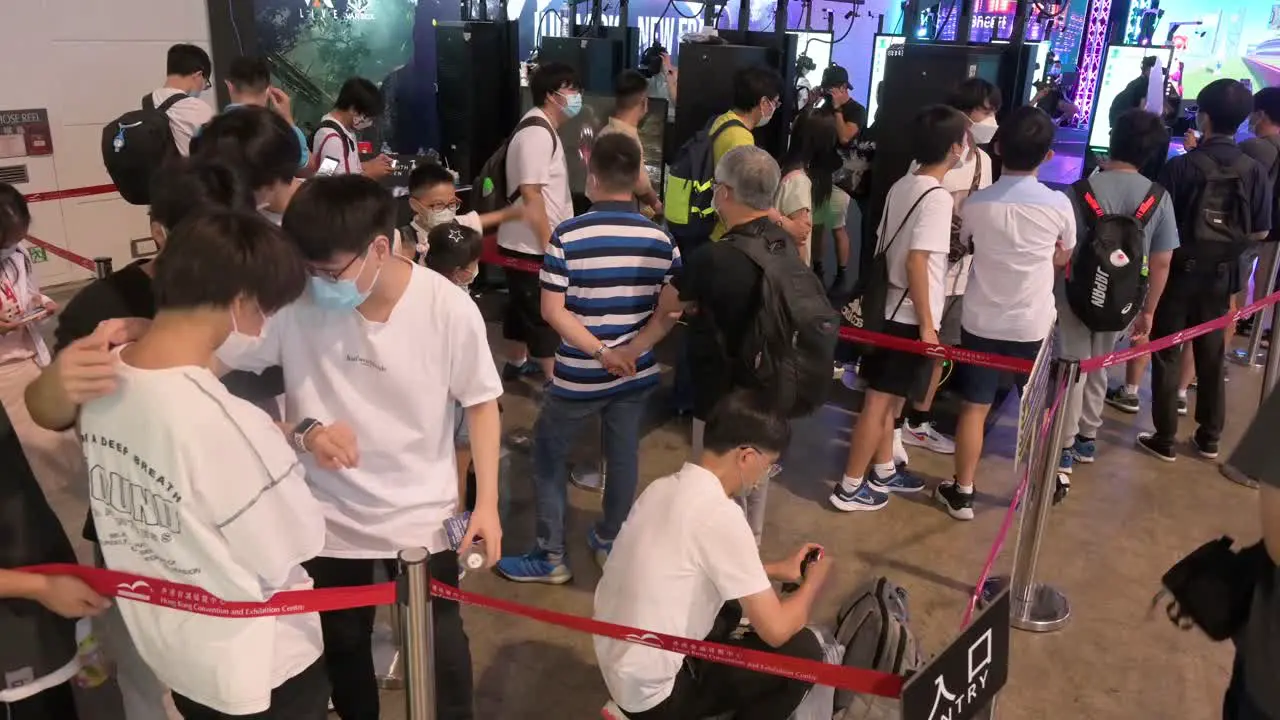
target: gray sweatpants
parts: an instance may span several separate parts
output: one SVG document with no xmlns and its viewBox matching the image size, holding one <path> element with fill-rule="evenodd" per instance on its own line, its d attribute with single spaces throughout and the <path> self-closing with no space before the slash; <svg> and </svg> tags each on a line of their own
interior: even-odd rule
<svg viewBox="0 0 1280 720">
<path fill-rule="evenodd" d="M 742 508 L 754 535 L 757 546 L 761 545 L 765 519 L 765 513 L 769 480 L 765 480 L 747 495 L 737 500 Z M 692 426 L 692 435 L 691 442 L 692 448 L 690 462 L 697 462 L 701 457 L 703 450 L 703 440 L 705 428 L 705 422 L 694 418 Z"/>
<path fill-rule="evenodd" d="M 1107 387 L 1107 371 L 1103 369 L 1083 375 L 1070 388 L 1064 410 L 1066 414 L 1061 442 L 1064 447 L 1069 447 L 1077 434 L 1086 438 L 1096 438 L 1098 429 L 1101 425 Z M 1058 320 L 1059 346 L 1062 357 L 1068 359 L 1083 360 L 1112 352 L 1120 339 L 1126 335 L 1127 331 L 1100 332 L 1096 333 L 1088 329 L 1074 313 L 1065 301 L 1059 296 L 1058 303 Z"/>
</svg>

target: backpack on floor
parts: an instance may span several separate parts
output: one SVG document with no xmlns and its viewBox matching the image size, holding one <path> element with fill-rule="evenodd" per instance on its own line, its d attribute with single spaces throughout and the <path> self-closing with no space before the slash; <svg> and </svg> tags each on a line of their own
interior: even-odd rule
<svg viewBox="0 0 1280 720">
<path fill-rule="evenodd" d="M 152 177 L 169 159 L 178 155 L 167 112 L 178 102 L 189 97 L 181 93 L 173 95 L 157 107 L 150 92 L 141 99 L 141 109 L 129 111 L 106 125 L 102 132 L 101 151 L 106 170 L 123 199 L 133 205 L 148 205 Z"/>
<path fill-rule="evenodd" d="M 1155 213 L 1164 194 L 1162 186 L 1153 183 L 1133 214 L 1106 213 L 1098 201 L 1086 177 L 1071 185 L 1086 226 L 1086 239 L 1075 251 L 1065 286 L 1066 298 L 1073 312 L 1090 331 L 1097 332 L 1114 332 L 1126 329 L 1140 311 L 1146 298 L 1148 280 L 1145 265 L 1145 230 Z"/>
<path fill-rule="evenodd" d="M 908 597 L 905 590 L 882 576 L 866 582 L 852 593 L 838 613 L 835 642 L 845 647 L 842 665 L 901 675 L 916 671 L 924 665 L 924 658 L 909 625 Z M 835 691 L 834 720 L 897 720 L 900 716 L 900 701 L 841 689 Z"/>
<path fill-rule="evenodd" d="M 712 207 L 714 172 L 714 143 L 721 133 L 732 127 L 746 127 L 741 121 L 735 118 L 727 120 L 712 133 L 711 128 L 717 118 L 713 118 L 706 127 L 696 133 L 680 147 L 668 169 L 665 192 L 663 200 L 664 214 L 668 229 L 681 248 L 692 247 L 710 238 L 718 218 Z"/>
<path fill-rule="evenodd" d="M 1194 197 L 1187 227 L 1179 227 L 1181 246 L 1190 248 L 1196 257 L 1218 262 L 1225 262 L 1237 259 L 1249 243 L 1248 236 L 1252 231 L 1249 196 L 1246 192 L 1244 177 L 1255 161 L 1241 152 L 1233 161 L 1223 164 L 1204 151 L 1194 151 L 1186 155 L 1204 177 L 1203 183 Z"/>
<path fill-rule="evenodd" d="M 552 138 L 553 143 L 552 158 L 548 158 L 548 164 L 554 156 L 559 139 L 555 130 L 544 117 L 532 116 L 522 120 L 511 134 L 483 165 L 478 176 L 472 184 L 472 209 L 482 215 L 501 210 L 511 205 L 519 195 L 519 187 L 512 192 L 508 183 L 507 172 L 507 158 L 511 142 L 520 131 L 528 127 L 536 126 L 545 128 Z"/>
<path fill-rule="evenodd" d="M 743 364 L 743 376 L 752 378 L 773 399 L 773 407 L 786 416 L 793 418 L 810 414 L 825 403 L 832 383 L 832 369 L 839 336 L 839 315 L 828 301 L 823 283 L 802 260 L 786 233 L 764 218 L 732 235 L 731 246 L 746 255 L 762 272 L 760 303 L 755 317 L 734 357 Z"/>
</svg>

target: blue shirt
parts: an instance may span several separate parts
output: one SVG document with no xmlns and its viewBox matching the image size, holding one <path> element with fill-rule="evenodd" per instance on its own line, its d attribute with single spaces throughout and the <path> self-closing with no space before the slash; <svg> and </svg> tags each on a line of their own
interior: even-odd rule
<svg viewBox="0 0 1280 720">
<path fill-rule="evenodd" d="M 660 291 L 682 264 L 673 238 L 665 230 L 640 214 L 634 202 L 597 202 L 588 213 L 562 222 L 554 231 L 544 257 L 540 277 L 543 290 L 565 294 L 565 307 L 599 340 L 607 346 L 620 346 L 631 340 L 648 321 L 654 311 Z M 562 341 L 556 353 L 551 392 L 558 397 L 582 400 L 595 399 L 654 386 L 659 382 L 659 367 L 650 351 L 638 358 L 634 377 L 616 378 L 592 356 Z"/>
</svg>

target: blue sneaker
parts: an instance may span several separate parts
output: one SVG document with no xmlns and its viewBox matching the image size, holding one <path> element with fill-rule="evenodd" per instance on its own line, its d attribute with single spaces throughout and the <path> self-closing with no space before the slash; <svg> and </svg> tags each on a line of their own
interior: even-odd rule
<svg viewBox="0 0 1280 720">
<path fill-rule="evenodd" d="M 603 570 L 605 564 L 612 549 L 613 540 L 605 540 L 599 537 L 596 527 L 592 527 L 589 531 L 587 538 L 587 544 L 592 553 L 597 565 Z"/>
<path fill-rule="evenodd" d="M 1094 462 L 1096 457 L 1096 443 L 1095 439 L 1082 437 L 1077 435 L 1071 451 L 1075 462 L 1087 464 Z"/>
<path fill-rule="evenodd" d="M 923 480 L 908 472 L 903 468 L 899 467 L 892 477 L 882 479 L 877 477 L 872 473 L 870 482 L 873 489 L 885 493 L 914 493 L 925 489 L 925 484 Z"/>
<path fill-rule="evenodd" d="M 1058 472 L 1065 474 L 1071 474 L 1073 470 L 1073 461 L 1074 457 L 1072 448 L 1068 448 L 1061 451 L 1060 462 Z"/>
<path fill-rule="evenodd" d="M 526 359 L 522 364 L 516 365 L 509 362 L 505 363 L 501 375 L 503 381 L 514 381 L 522 377 L 538 376 L 542 374 L 541 364 L 531 359 Z"/>
<path fill-rule="evenodd" d="M 568 583 L 573 577 L 562 557 L 554 557 L 541 550 L 535 550 L 527 554 L 503 557 L 494 568 L 500 576 L 510 581 L 524 583 L 540 583 L 558 585 Z"/>
<path fill-rule="evenodd" d="M 865 480 L 852 492 L 847 490 L 842 482 L 837 483 L 836 487 L 829 499 L 830 503 L 837 509 L 845 512 L 862 511 L 876 511 L 886 506 L 890 495 L 875 488 Z"/>
</svg>

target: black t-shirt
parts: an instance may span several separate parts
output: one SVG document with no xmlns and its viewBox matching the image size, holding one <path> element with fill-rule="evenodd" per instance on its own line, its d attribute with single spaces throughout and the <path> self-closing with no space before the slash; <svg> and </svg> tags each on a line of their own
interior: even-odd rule
<svg viewBox="0 0 1280 720">
<path fill-rule="evenodd" d="M 1126 85 L 1124 89 L 1116 95 L 1109 110 L 1110 123 L 1113 127 L 1124 112 L 1137 108 L 1146 97 L 1149 83 L 1149 78 L 1145 76 L 1140 76 Z"/>
<path fill-rule="evenodd" d="M 759 306 L 762 277 L 761 269 L 743 253 L 732 246 L 732 235 L 740 228 L 731 228 L 722 240 L 705 245 L 691 256 L 673 281 L 682 301 L 695 303 L 696 309 L 689 322 L 688 351 L 694 391 L 694 416 L 705 420 L 715 403 L 734 388 L 745 384 L 749 379 L 735 376 L 735 353 L 742 345 Z M 767 218 L 754 221 L 768 223 Z"/>
<path fill-rule="evenodd" d="M 1264 138 L 1251 138 L 1239 143 L 1240 149 L 1260 164 L 1266 171 L 1273 185 L 1273 208 L 1272 229 L 1266 241 L 1273 242 L 1280 241 L 1280 228 L 1275 227 L 1280 216 L 1280 193 L 1275 192 L 1277 183 L 1280 179 L 1280 136 L 1271 136 Z"/>
</svg>

